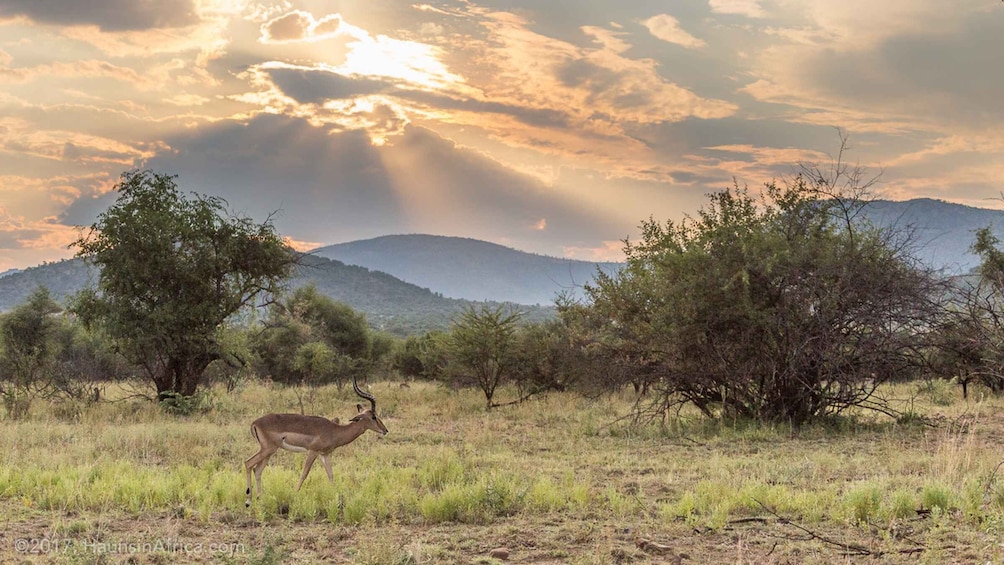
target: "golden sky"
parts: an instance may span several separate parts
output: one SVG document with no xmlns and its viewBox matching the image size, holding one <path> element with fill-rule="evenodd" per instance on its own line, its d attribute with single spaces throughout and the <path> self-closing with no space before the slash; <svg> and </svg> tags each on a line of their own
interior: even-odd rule
<svg viewBox="0 0 1004 565">
<path fill-rule="evenodd" d="M 619 259 L 620 239 L 635 236 L 643 218 L 675 219 L 699 209 L 706 194 L 737 181 L 752 186 L 791 174 L 799 163 L 826 163 L 840 145 L 836 127 L 850 135 L 849 159 L 882 174 L 879 195 L 893 200 L 926 197 L 997 208 L 1004 184 L 1004 3 L 992 0 L 485 0 L 452 0 L 425 4 L 387 0 L 160 0 L 0 0 L 0 271 L 70 257 L 69 242 L 115 200 L 114 186 L 121 172 L 140 167 L 177 175 L 181 189 L 224 197 L 234 211 L 263 221 L 273 211 L 278 229 L 303 248 L 397 233 L 427 233 L 478 238 L 542 254 L 589 259 Z"/>
</svg>

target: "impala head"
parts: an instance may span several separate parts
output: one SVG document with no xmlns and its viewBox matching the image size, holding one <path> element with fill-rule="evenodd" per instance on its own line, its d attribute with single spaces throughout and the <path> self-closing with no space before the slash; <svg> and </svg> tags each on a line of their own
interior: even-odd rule
<svg viewBox="0 0 1004 565">
<path fill-rule="evenodd" d="M 364 391 L 358 386 L 355 376 L 353 379 L 353 388 L 357 395 L 369 401 L 371 406 L 370 409 L 364 410 L 361 404 L 357 404 L 357 409 L 359 413 L 350 420 L 353 422 L 363 422 L 366 428 L 371 430 L 381 435 L 385 435 L 389 432 L 377 415 L 376 404 L 375 398 L 370 394 Z"/>
</svg>

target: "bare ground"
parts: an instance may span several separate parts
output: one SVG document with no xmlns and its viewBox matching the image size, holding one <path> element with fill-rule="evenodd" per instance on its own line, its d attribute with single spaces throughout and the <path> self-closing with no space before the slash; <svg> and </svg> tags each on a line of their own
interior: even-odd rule
<svg viewBox="0 0 1004 565">
<path fill-rule="evenodd" d="M 503 563 L 550 564 L 576 563 L 767 564 L 850 563 L 860 564 L 933 563 L 990 563 L 1001 553 L 1001 541 L 988 536 L 959 538 L 950 530 L 930 528 L 926 516 L 903 522 L 894 529 L 858 528 L 840 524 L 804 526 L 770 514 L 736 520 L 719 530 L 702 530 L 679 522 L 667 524 L 641 518 L 632 523 L 595 519 L 569 519 L 565 517 L 510 517 L 489 525 L 445 524 L 433 525 L 386 523 L 356 527 L 334 526 L 326 522 L 304 523 L 281 519 L 261 523 L 242 510 L 215 515 L 205 521 L 182 510 L 133 516 L 119 513 L 86 514 L 49 512 L 20 508 L 16 501 L 4 500 L 0 508 L 8 518 L 0 548 L 0 563 Z"/>
</svg>

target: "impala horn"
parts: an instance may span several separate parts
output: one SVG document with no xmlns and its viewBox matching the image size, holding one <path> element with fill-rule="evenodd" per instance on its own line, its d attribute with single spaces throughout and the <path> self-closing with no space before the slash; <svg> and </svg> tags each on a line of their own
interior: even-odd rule
<svg viewBox="0 0 1004 565">
<path fill-rule="evenodd" d="M 356 394 L 361 397 L 369 401 L 371 405 L 371 410 L 374 415 L 376 414 L 376 402 L 375 397 L 371 394 L 363 391 L 358 385 L 356 377 L 353 377 L 353 387 Z"/>
</svg>

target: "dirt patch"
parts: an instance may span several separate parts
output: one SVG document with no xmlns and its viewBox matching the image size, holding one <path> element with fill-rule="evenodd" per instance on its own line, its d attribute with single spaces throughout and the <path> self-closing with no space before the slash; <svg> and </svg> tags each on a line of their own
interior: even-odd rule
<svg viewBox="0 0 1004 565">
<path fill-rule="evenodd" d="M 7 499 L 0 507 L 8 518 L 0 551 L 2 563 L 275 563 L 298 562 L 357 563 L 504 563 L 558 564 L 562 563 L 786 564 L 831 563 L 845 560 L 857 564 L 937 562 L 942 563 L 970 563 L 999 557 L 999 542 L 991 539 L 955 539 L 924 528 L 922 524 L 902 526 L 912 533 L 899 535 L 834 524 L 814 524 L 809 532 L 772 515 L 740 520 L 718 530 L 700 529 L 678 522 L 666 524 L 644 519 L 631 523 L 595 519 L 566 519 L 560 516 L 540 517 L 513 517 L 488 525 L 445 524 L 433 525 L 389 523 L 356 527 L 334 526 L 328 523 L 275 520 L 263 523 L 237 512 L 217 514 L 206 520 L 169 511 L 135 516 L 120 513 L 80 514 L 27 510 Z M 490 555 L 500 547 L 508 551 L 504 561 Z"/>
</svg>

